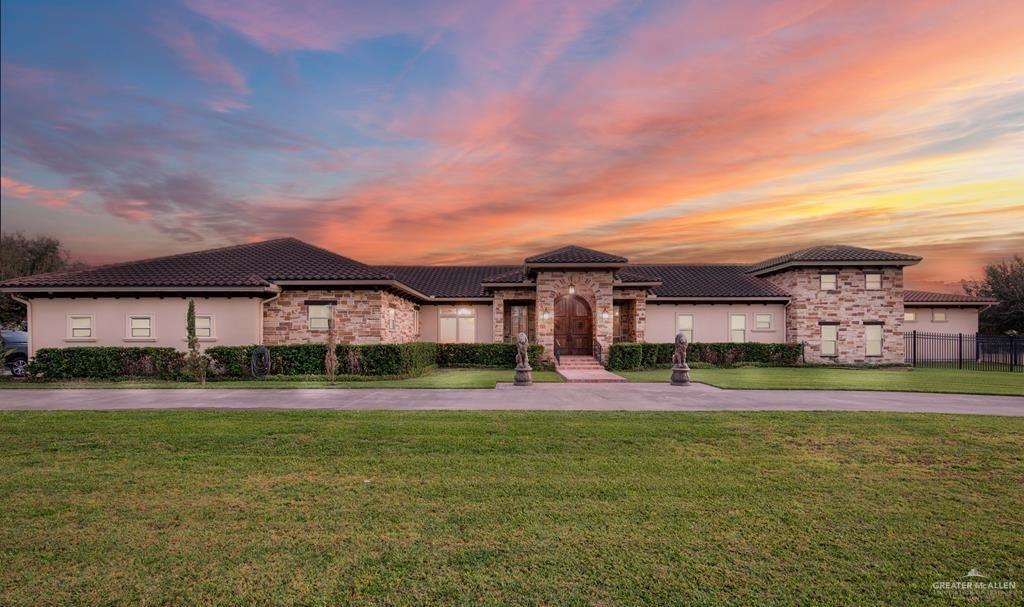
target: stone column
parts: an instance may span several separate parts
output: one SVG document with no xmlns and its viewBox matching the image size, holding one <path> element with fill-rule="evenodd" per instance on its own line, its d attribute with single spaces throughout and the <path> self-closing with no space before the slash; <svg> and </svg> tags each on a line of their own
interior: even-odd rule
<svg viewBox="0 0 1024 607">
<path fill-rule="evenodd" d="M 492 341 L 495 343 L 500 343 L 504 341 L 504 298 L 502 290 L 496 290 L 493 295 L 492 309 L 493 327 L 493 336 Z"/>
</svg>

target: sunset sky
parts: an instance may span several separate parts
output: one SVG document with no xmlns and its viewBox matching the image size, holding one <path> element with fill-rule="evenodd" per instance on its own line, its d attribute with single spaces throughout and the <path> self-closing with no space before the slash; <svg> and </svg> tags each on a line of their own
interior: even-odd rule
<svg viewBox="0 0 1024 607">
<path fill-rule="evenodd" d="M 510 263 L 546 248 L 575 243 L 651 262 L 753 261 L 812 244 L 845 243 L 924 255 L 906 276 L 913 287 L 952 290 L 961 278 L 977 276 L 983 264 L 1024 250 L 1024 1 L 640 2 L 605 0 L 563 6 L 547 1 L 346 3 L 323 0 L 169 0 L 162 2 L 2 2 L 2 229 L 57 235 L 75 258 L 96 264 L 291 235 L 369 263 Z"/>
</svg>

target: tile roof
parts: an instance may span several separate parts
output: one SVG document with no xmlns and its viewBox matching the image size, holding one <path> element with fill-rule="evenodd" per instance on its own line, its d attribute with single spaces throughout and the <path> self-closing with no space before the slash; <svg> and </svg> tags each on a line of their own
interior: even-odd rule
<svg viewBox="0 0 1024 607">
<path fill-rule="evenodd" d="M 498 273 L 485 277 L 482 282 L 487 283 L 523 283 L 528 281 L 524 267 L 515 265 L 514 269 Z M 500 266 L 490 266 L 497 271 Z"/>
<path fill-rule="evenodd" d="M 904 290 L 903 297 L 905 303 L 971 303 L 986 304 L 999 303 L 994 299 L 969 295 L 934 292 L 915 290 Z"/>
<path fill-rule="evenodd" d="M 52 273 L 16 278 L 0 283 L 0 287 L 53 287 L 58 288 L 97 287 L 266 287 L 274 280 L 391 280 L 389 273 L 292 238 L 274 240 L 110 265 L 77 271 Z"/>
<path fill-rule="evenodd" d="M 757 263 L 750 266 L 750 271 L 754 273 L 761 273 L 785 265 L 807 265 L 819 263 L 840 262 L 904 262 L 908 265 L 921 261 L 922 257 L 893 252 L 870 249 L 845 245 L 827 245 L 812 247 L 793 252 Z"/>
<path fill-rule="evenodd" d="M 506 275 L 521 274 L 521 266 L 503 265 L 494 266 L 376 266 L 382 271 L 392 273 L 398 281 L 424 294 L 436 297 L 488 297 L 489 295 L 481 283 L 486 279 L 498 274 Z"/>
<path fill-rule="evenodd" d="M 654 264 L 629 266 L 630 273 L 660 278 L 662 284 L 652 289 L 653 293 L 659 297 L 716 298 L 740 297 L 745 298 L 788 298 L 788 294 L 768 281 L 755 277 L 748 272 L 750 266 L 742 265 L 710 264 L 696 265 Z"/>
<path fill-rule="evenodd" d="M 623 257 L 573 245 L 569 245 L 526 258 L 525 263 L 530 264 L 547 264 L 558 263 L 575 264 L 579 263 L 586 264 L 596 263 L 625 264 L 628 260 Z"/>
</svg>

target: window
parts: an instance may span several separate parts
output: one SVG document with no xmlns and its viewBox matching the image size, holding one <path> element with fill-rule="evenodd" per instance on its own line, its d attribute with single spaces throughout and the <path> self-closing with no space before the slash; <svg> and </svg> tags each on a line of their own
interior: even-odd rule
<svg viewBox="0 0 1024 607">
<path fill-rule="evenodd" d="M 524 305 L 514 305 L 510 307 L 510 337 L 513 342 L 517 339 L 520 333 L 525 333 L 529 336 L 529 317 L 528 306 Z"/>
<path fill-rule="evenodd" d="M 324 330 L 328 329 L 331 316 L 331 306 L 327 304 L 308 304 L 308 328 L 316 330 Z"/>
<path fill-rule="evenodd" d="M 195 330 L 197 338 L 213 338 L 213 320 L 211 315 L 197 315 L 195 317 Z"/>
<path fill-rule="evenodd" d="M 947 322 L 947 316 L 946 311 L 942 310 L 933 310 L 932 315 L 932 322 Z"/>
<path fill-rule="evenodd" d="M 746 341 L 746 315 L 730 315 L 730 340 L 735 343 L 741 343 Z"/>
<path fill-rule="evenodd" d="M 443 343 L 475 343 L 476 320 L 475 311 L 472 307 L 461 307 L 455 308 L 447 307 L 441 308 L 439 322 L 439 341 Z"/>
<path fill-rule="evenodd" d="M 820 290 L 837 290 L 837 274 L 820 274 Z"/>
<path fill-rule="evenodd" d="M 916 312 L 910 311 L 905 311 L 904 316 L 904 322 L 916 322 L 917 318 Z"/>
<path fill-rule="evenodd" d="M 882 356 L 882 325 L 876 324 L 865 325 L 866 353 L 867 356 Z"/>
<path fill-rule="evenodd" d="M 70 316 L 68 319 L 68 337 L 72 339 L 91 339 L 93 336 L 93 320 L 92 316 Z"/>
<path fill-rule="evenodd" d="M 759 313 L 755 315 L 755 329 L 760 330 L 770 330 L 772 327 L 772 315 L 765 313 Z"/>
<path fill-rule="evenodd" d="M 616 303 L 613 307 L 613 342 L 622 340 L 624 332 L 622 325 L 622 316 L 621 312 L 622 306 Z"/>
<path fill-rule="evenodd" d="M 882 274 L 875 272 L 871 273 L 865 273 L 865 288 L 868 290 L 882 290 Z"/>
<path fill-rule="evenodd" d="M 687 314 L 678 314 L 676 317 L 676 333 L 682 332 L 685 336 L 688 342 L 693 342 L 693 330 L 694 324 L 693 315 Z"/>
<path fill-rule="evenodd" d="M 390 306 L 387 310 L 387 322 L 389 330 L 396 330 L 396 309 Z"/>
<path fill-rule="evenodd" d="M 837 325 L 820 325 L 821 337 L 821 356 L 836 356 L 837 350 Z"/>
<path fill-rule="evenodd" d="M 153 338 L 152 323 L 152 318 L 149 316 L 129 316 L 128 338 L 145 339 Z"/>
</svg>

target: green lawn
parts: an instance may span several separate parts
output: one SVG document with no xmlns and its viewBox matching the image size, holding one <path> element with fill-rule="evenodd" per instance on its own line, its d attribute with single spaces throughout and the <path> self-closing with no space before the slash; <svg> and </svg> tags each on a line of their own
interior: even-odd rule
<svg viewBox="0 0 1024 607">
<path fill-rule="evenodd" d="M 211 381 L 206 384 L 206 389 L 227 388 L 282 388 L 287 389 L 310 388 L 494 388 L 497 382 L 513 382 L 514 371 L 499 369 L 438 369 L 418 377 L 402 379 L 377 379 L 369 377 L 346 377 L 332 385 L 321 378 L 270 378 L 262 380 L 239 380 Z M 31 382 L 4 377 L 0 384 L 0 388 L 23 389 L 84 388 L 162 388 L 167 389 L 200 388 L 195 382 L 151 381 L 82 381 Z M 534 382 L 560 382 L 562 378 L 552 371 L 533 371 Z"/>
<path fill-rule="evenodd" d="M 7 605 L 741 605 L 961 605 L 965 600 L 936 596 L 932 583 L 960 579 L 970 568 L 1019 584 L 1014 594 L 990 594 L 974 604 L 1020 605 L 1023 584 L 1024 418 L 972 416 L 829 413 L 595 413 L 278 411 L 274 412 L 165 411 L 161 412 L 0 412 L 0 604 Z"/>
<path fill-rule="evenodd" d="M 869 390 L 958 393 L 1024 396 L 1024 373 L 927 369 L 876 369 L 782 368 L 725 368 L 695 369 L 691 371 L 691 378 L 696 381 L 726 389 L 806 389 Z M 666 369 L 617 373 L 633 382 L 668 382 L 671 371 Z"/>
</svg>

